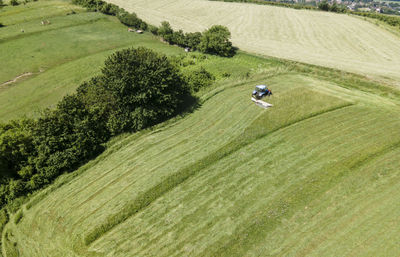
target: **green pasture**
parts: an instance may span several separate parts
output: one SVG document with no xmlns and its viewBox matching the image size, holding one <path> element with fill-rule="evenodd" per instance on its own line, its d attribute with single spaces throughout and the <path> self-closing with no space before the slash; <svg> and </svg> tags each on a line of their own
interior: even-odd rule
<svg viewBox="0 0 400 257">
<path fill-rule="evenodd" d="M 26 72 L 34 73 L 10 85 L 0 86 L 0 121 L 24 116 L 35 117 L 43 108 L 54 106 L 65 94 L 72 93 L 78 85 L 99 72 L 106 57 L 117 49 L 133 46 L 146 46 L 179 59 L 185 74 L 203 66 L 217 78 L 212 86 L 197 93 L 201 103 L 194 111 L 138 133 L 120 135 L 109 142 L 104 153 L 72 173 L 62 175 L 53 184 L 29 197 L 24 205 L 12 215 L 2 233 L 1 252 L 4 257 L 17 256 L 96 256 L 344 256 L 399 256 L 400 170 L 400 94 L 397 89 L 350 73 L 270 58 L 264 58 L 240 52 L 234 58 L 223 58 L 195 53 L 186 54 L 180 48 L 162 43 L 150 34 L 139 35 L 128 32 L 116 19 L 96 13 L 88 13 L 63 1 L 40 1 L 15 8 L 8 7 L 0 12 L 0 19 L 9 19 L 9 26 L 0 29 L 0 55 L 7 57 L 0 70 L 1 83 Z M 256 84 L 268 84 L 274 95 L 266 100 L 275 106 L 268 109 L 259 108 L 249 99 Z M 41 27 L 39 8 L 48 8 L 51 25 Z M 22 12 L 29 13 L 27 20 L 21 23 Z M 70 8 L 76 8 L 76 14 L 66 15 Z M 56 11 L 59 4 L 64 11 L 60 14 Z M 28 29 L 20 35 L 21 26 Z"/>
<path fill-rule="evenodd" d="M 65 94 L 73 92 L 79 84 L 92 77 L 99 72 L 107 56 L 118 49 L 129 47 L 145 46 L 170 55 L 183 53 L 183 50 L 177 47 L 172 47 L 157 40 L 148 33 L 140 35 L 127 32 L 127 28 L 121 24 L 116 18 L 97 13 L 84 12 L 80 8 L 64 2 L 54 1 L 39 1 L 22 6 L 10 7 L 5 7 L 0 14 L 0 21 L 13 21 L 14 15 L 26 17 L 26 21 L 0 28 L 0 54 L 1 58 L 0 85 L 0 122 L 26 115 L 30 117 L 37 116 L 38 112 L 57 103 Z M 51 15 L 50 25 L 41 26 L 42 14 Z M 31 74 L 10 84 L 2 84 L 26 73 Z M 71 9 L 77 10 L 77 14 L 67 15 Z M 24 29 L 23 34 L 20 29 Z"/>
<path fill-rule="evenodd" d="M 319 256 L 398 256 L 397 235 L 399 227 L 395 225 L 399 208 L 395 203 L 400 199 L 395 192 L 399 189 L 397 164 L 400 141 L 398 130 L 400 123 L 399 107 L 397 103 L 369 93 L 346 89 L 337 84 L 296 73 L 273 75 L 276 71 L 252 81 L 233 81 L 204 94 L 202 106 L 192 114 L 154 130 L 125 136 L 113 142 L 105 153 L 82 169 L 75 178 L 67 176 L 63 185 L 33 200 L 18 222 L 8 224 L 3 235 L 3 252 L 25 256 L 257 256 L 273 255 L 286 256 L 308 255 Z M 253 105 L 249 96 L 254 84 L 267 82 L 275 92 L 270 101 L 275 107 L 265 110 Z M 385 254 L 379 255 L 384 248 Z"/>
<path fill-rule="evenodd" d="M 7 26 L 13 25 L 17 25 L 23 28 L 28 21 L 34 21 L 39 22 L 43 20 L 48 20 L 61 15 L 71 14 L 74 12 L 79 13 L 85 10 L 81 7 L 71 4 L 70 1 L 56 0 L 44 0 L 37 2 L 32 1 L 25 4 L 22 4 L 23 1 L 18 1 L 22 3 L 17 6 L 11 6 L 8 1 L 2 1 L 9 4 L 8 5 L 0 9 L 0 22 Z"/>
</svg>

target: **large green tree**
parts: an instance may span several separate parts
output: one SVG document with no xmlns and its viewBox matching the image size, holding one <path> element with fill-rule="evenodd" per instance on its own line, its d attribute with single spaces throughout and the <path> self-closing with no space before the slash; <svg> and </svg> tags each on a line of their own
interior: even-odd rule
<svg viewBox="0 0 400 257">
<path fill-rule="evenodd" d="M 235 50 L 232 45 L 233 44 L 229 41 L 231 34 L 227 27 L 220 25 L 214 25 L 209 29 L 204 32 L 199 45 L 198 48 L 201 52 L 227 57 L 233 56 L 235 54 Z"/>
<path fill-rule="evenodd" d="M 180 107 L 189 91 L 185 81 L 176 66 L 174 66 L 166 56 L 145 48 L 140 47 L 136 49 L 132 48 L 119 51 L 115 53 L 105 61 L 105 66 L 102 71 L 102 79 L 107 91 L 110 92 L 110 96 L 115 102 L 115 107 L 113 113 L 110 117 L 108 124 L 111 132 L 114 134 L 124 131 L 136 131 L 163 121 L 177 113 Z"/>
</svg>

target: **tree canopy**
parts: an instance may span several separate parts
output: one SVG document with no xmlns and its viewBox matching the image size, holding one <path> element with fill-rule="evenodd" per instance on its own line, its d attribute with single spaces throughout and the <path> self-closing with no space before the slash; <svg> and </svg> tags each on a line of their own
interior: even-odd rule
<svg viewBox="0 0 400 257">
<path fill-rule="evenodd" d="M 235 50 L 232 45 L 233 44 L 229 41 L 231 34 L 227 27 L 220 25 L 214 25 L 209 29 L 204 32 L 200 43 L 198 47 L 199 50 L 205 53 L 213 54 L 222 56 L 226 57 L 230 57 L 235 54 Z"/>
</svg>

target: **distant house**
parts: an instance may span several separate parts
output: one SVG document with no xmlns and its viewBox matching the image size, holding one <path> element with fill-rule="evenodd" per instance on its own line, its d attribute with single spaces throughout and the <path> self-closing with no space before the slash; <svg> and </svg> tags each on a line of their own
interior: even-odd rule
<svg viewBox="0 0 400 257">
<path fill-rule="evenodd" d="M 141 34 L 144 32 L 141 30 L 136 30 L 136 33 Z"/>
<path fill-rule="evenodd" d="M 128 32 L 135 32 L 135 30 L 131 28 L 128 28 Z"/>
<path fill-rule="evenodd" d="M 187 46 L 184 50 L 186 51 L 184 52 L 190 52 L 192 50 L 188 47 Z"/>
</svg>

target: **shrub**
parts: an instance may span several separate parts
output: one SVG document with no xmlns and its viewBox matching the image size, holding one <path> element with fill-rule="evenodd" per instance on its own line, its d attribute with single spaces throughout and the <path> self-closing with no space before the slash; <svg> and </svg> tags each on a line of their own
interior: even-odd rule
<svg viewBox="0 0 400 257">
<path fill-rule="evenodd" d="M 148 28 L 150 32 L 154 35 L 158 35 L 158 28 L 157 27 L 152 25 L 148 25 Z"/>
<path fill-rule="evenodd" d="M 192 91 L 197 92 L 202 88 L 208 87 L 209 86 L 214 82 L 215 78 L 215 77 L 204 68 L 200 66 L 200 68 L 196 70 L 191 72 L 186 76 L 188 84 L 192 90 Z"/>
<path fill-rule="evenodd" d="M 5 209 L 1 209 L 0 212 L 0 233 L 2 232 L 5 226 L 9 220 L 9 217 L 7 211 Z"/>
<path fill-rule="evenodd" d="M 147 30 L 147 25 L 145 22 L 138 18 L 136 14 L 134 13 L 129 13 L 125 11 L 121 12 L 117 15 L 117 16 L 121 23 L 122 23 L 128 26 L 131 26 L 137 29 Z"/>
<path fill-rule="evenodd" d="M 169 23 L 170 22 L 164 21 L 161 24 L 161 25 L 158 30 L 157 34 L 164 38 L 167 42 L 172 43 L 173 34 L 174 32 Z"/>
<path fill-rule="evenodd" d="M 229 41 L 231 34 L 226 26 L 216 25 L 204 32 L 199 45 L 198 48 L 201 52 L 218 55 L 225 57 L 230 57 L 235 54 L 235 50 L 232 46 L 232 43 Z"/>
<path fill-rule="evenodd" d="M 202 34 L 199 32 L 196 32 L 192 33 L 186 33 L 185 36 L 185 42 L 186 46 L 192 49 L 193 50 L 197 50 L 198 47 L 201 42 Z"/>
<path fill-rule="evenodd" d="M 89 159 L 103 150 L 102 144 L 109 138 L 108 132 L 103 130 L 104 124 L 100 116 L 93 115 L 82 100 L 78 95 L 65 96 L 57 106 L 56 110 L 52 111 L 47 111 L 38 121 L 34 131 L 34 142 L 37 152 L 34 161 L 35 167 L 40 174 L 44 174 L 47 178 L 52 179 L 61 174 L 62 172 L 71 170 Z"/>
<path fill-rule="evenodd" d="M 10 4 L 13 6 L 15 6 L 19 5 L 19 2 L 16 0 L 10 0 Z"/>
<path fill-rule="evenodd" d="M 15 214 L 14 219 L 14 223 L 17 224 L 18 224 L 23 217 L 23 213 L 22 210 L 20 210 Z"/>
<path fill-rule="evenodd" d="M 186 45 L 185 35 L 184 34 L 182 30 L 178 30 L 180 31 L 174 31 L 171 37 L 171 44 L 177 44 L 178 46 L 185 47 Z"/>
<path fill-rule="evenodd" d="M 7 202 L 11 202 L 13 200 L 25 194 L 26 192 L 25 187 L 25 183 L 21 180 L 16 180 L 12 179 L 8 184 L 8 195 L 6 195 L 6 198 Z"/>
<path fill-rule="evenodd" d="M 108 3 L 103 3 L 99 9 L 99 11 L 105 14 L 110 15 L 116 16 L 120 11 L 120 8 L 117 6 L 113 4 Z"/>
<path fill-rule="evenodd" d="M 330 8 L 328 3 L 327 0 L 325 0 L 321 1 L 318 5 L 318 8 L 321 10 L 325 11 L 329 11 Z"/>
<path fill-rule="evenodd" d="M 28 159 L 34 151 L 32 129 L 35 123 L 31 120 L 26 119 L 22 119 L 18 121 L 12 121 L 7 124 L 0 124 L 0 171 L 2 171 L 1 176 L 11 176 L 16 177 L 18 171 L 28 164 Z M 7 174 L 4 172 L 7 171 Z"/>
</svg>

